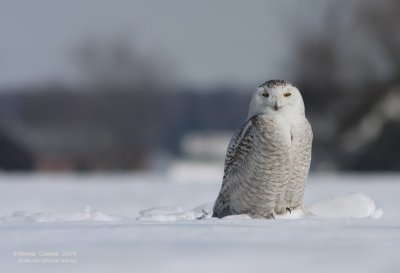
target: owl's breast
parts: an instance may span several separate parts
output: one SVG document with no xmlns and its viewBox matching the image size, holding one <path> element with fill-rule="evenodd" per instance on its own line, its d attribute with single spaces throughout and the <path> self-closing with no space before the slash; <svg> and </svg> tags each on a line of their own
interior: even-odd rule
<svg viewBox="0 0 400 273">
<path fill-rule="evenodd" d="M 292 142 L 291 123 L 287 121 L 286 117 L 274 116 L 271 117 L 267 116 L 263 116 L 259 121 L 256 127 L 258 131 L 258 135 L 263 144 L 267 146 L 267 147 L 271 146 L 271 148 L 279 148 L 281 149 L 286 147 L 290 147 Z"/>
</svg>

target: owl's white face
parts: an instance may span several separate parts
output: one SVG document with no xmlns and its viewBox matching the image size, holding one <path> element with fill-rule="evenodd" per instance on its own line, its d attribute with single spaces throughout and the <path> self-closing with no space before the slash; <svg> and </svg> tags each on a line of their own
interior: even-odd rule
<svg viewBox="0 0 400 273">
<path fill-rule="evenodd" d="M 288 85 L 269 88 L 265 86 L 258 87 L 256 91 L 255 91 L 251 100 L 249 112 L 249 118 L 253 116 L 262 114 L 275 113 L 304 114 L 304 105 L 302 97 L 298 89 L 292 85 L 288 84 Z"/>
</svg>

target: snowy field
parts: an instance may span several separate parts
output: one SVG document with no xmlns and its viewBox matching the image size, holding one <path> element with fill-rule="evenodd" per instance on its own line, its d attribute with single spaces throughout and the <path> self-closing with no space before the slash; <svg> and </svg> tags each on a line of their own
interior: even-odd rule
<svg viewBox="0 0 400 273">
<path fill-rule="evenodd" d="M 181 179 L 144 174 L 106 175 L 16 175 L 0 174 L 0 272 L 141 272 L 166 272 L 170 273 L 203 272 L 376 272 L 400 272 L 400 175 L 312 175 L 306 190 L 305 203 L 308 208 L 319 216 L 308 214 L 297 219 L 253 220 L 244 216 L 218 220 L 204 216 L 219 191 L 220 176 L 206 175 L 202 183 L 178 183 Z M 194 180 L 199 181 L 199 177 L 193 172 Z M 361 194 L 344 195 L 352 192 Z M 193 220 L 202 216 L 206 219 Z M 155 207 L 159 209 L 147 210 Z"/>
</svg>

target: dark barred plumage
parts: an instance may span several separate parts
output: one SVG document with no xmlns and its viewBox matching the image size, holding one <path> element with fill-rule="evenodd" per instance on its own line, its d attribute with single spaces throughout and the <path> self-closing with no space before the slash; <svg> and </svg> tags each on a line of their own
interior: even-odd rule
<svg viewBox="0 0 400 273">
<path fill-rule="evenodd" d="M 280 87 L 288 85 L 291 85 L 291 83 L 287 81 L 283 80 L 270 80 L 263 83 L 264 84 L 259 85 L 259 87 L 263 87 L 272 88 Z"/>
</svg>

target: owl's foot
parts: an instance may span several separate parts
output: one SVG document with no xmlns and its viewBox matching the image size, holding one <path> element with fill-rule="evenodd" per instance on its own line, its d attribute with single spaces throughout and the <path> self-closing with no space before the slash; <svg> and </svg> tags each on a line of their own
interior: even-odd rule
<svg viewBox="0 0 400 273">
<path fill-rule="evenodd" d="M 286 208 L 286 212 L 289 212 L 289 214 L 295 214 L 295 215 L 299 213 L 299 212 L 304 213 L 305 211 L 304 207 L 302 206 L 304 205 L 301 205 L 293 207 L 288 207 Z"/>
<path fill-rule="evenodd" d="M 277 214 L 274 212 L 273 212 L 266 218 L 271 219 L 277 219 Z"/>
</svg>

